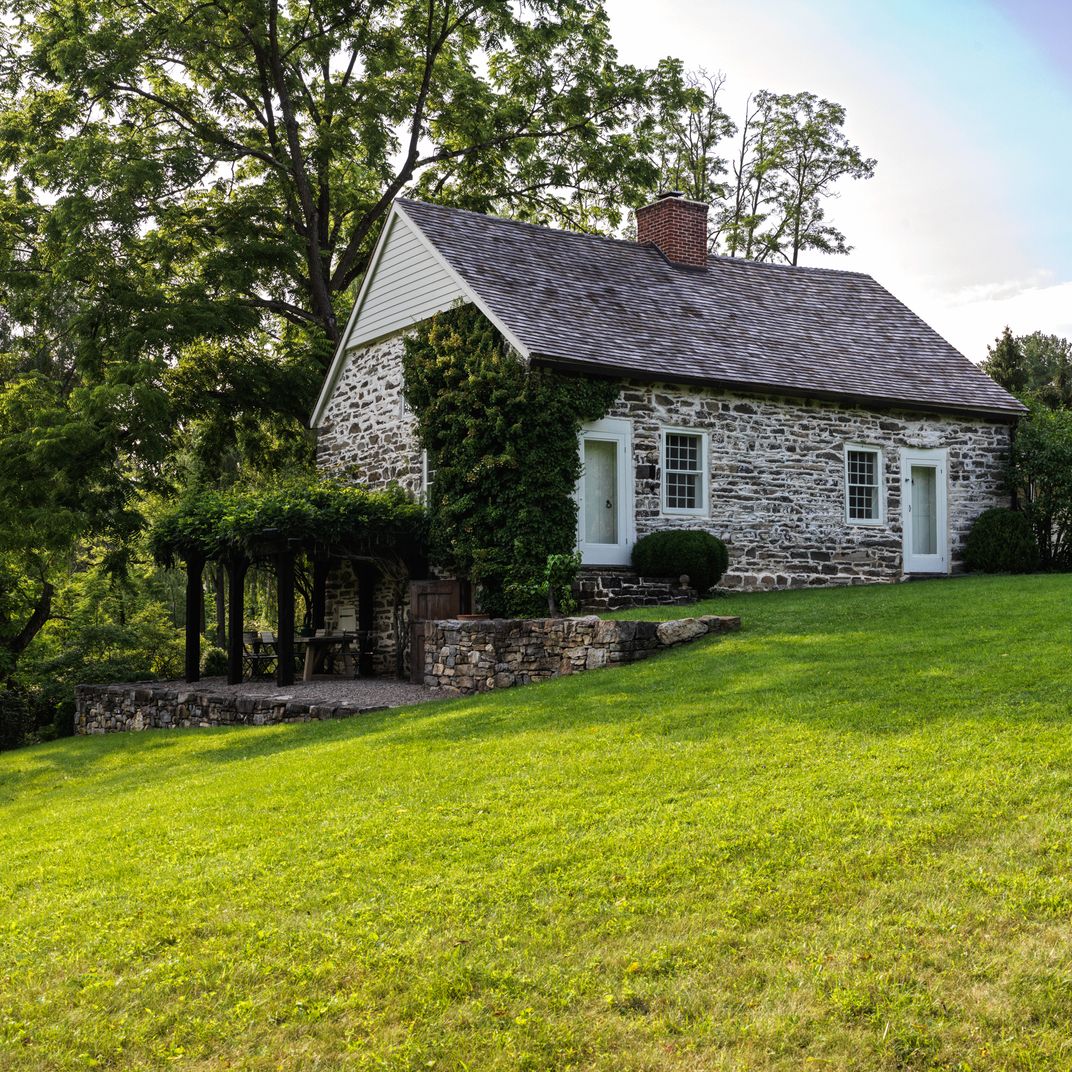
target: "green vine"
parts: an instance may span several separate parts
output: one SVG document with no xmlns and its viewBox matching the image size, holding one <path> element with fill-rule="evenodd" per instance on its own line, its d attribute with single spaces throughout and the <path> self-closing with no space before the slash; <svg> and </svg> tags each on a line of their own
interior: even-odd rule
<svg viewBox="0 0 1072 1072">
<path fill-rule="evenodd" d="M 427 451 L 432 477 L 429 502 L 431 551 L 443 565 L 477 584 L 483 608 L 496 615 L 546 613 L 546 597 L 540 609 L 533 594 L 547 583 L 548 559 L 574 552 L 577 511 L 573 491 L 581 470 L 577 437 L 582 423 L 602 418 L 618 394 L 616 383 L 525 366 L 490 323 L 472 306 L 463 306 L 431 318 L 404 346 L 405 397 L 415 414 L 421 443 Z"/>
<path fill-rule="evenodd" d="M 289 478 L 267 485 L 237 486 L 226 491 L 205 490 L 189 493 L 157 518 L 150 532 L 150 546 L 156 559 L 166 566 L 194 555 L 209 559 L 223 559 L 235 554 L 254 558 L 266 548 L 283 544 L 306 550 L 367 547 L 393 551 L 405 556 L 420 557 L 425 534 L 424 509 L 397 487 L 376 493 L 328 478 Z"/>
</svg>

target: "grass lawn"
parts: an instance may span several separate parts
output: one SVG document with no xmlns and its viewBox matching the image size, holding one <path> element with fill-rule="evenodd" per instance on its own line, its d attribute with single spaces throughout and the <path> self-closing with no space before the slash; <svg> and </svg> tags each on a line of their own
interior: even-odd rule
<svg viewBox="0 0 1072 1072">
<path fill-rule="evenodd" d="M 476 698 L 330 724 L 210 731 L 167 731 L 63 741 L 0 756 L 0 1069 L 607 1069 L 1072 1069 L 1072 576 L 988 579 L 744 596 L 715 600 L 706 609 L 743 615 L 742 633 L 687 646 L 638 665 Z"/>
</svg>

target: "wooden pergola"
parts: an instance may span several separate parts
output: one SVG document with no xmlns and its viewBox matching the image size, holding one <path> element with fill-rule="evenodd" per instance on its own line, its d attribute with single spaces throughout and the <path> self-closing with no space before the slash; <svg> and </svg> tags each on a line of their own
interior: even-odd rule
<svg viewBox="0 0 1072 1072">
<path fill-rule="evenodd" d="M 157 519 L 150 538 L 156 558 L 164 565 L 183 564 L 186 572 L 185 681 L 193 683 L 200 679 L 201 636 L 200 624 L 204 607 L 204 569 L 209 562 L 217 562 L 226 569 L 228 683 L 242 682 L 244 657 L 245 579 L 251 566 L 267 566 L 274 574 L 277 594 L 276 681 L 282 687 L 295 683 L 296 566 L 302 556 L 311 566 L 308 622 L 314 632 L 325 627 L 327 583 L 332 564 L 352 560 L 358 580 L 357 616 L 358 636 L 367 637 L 373 628 L 375 591 L 380 574 L 400 566 L 407 576 L 420 577 L 426 574 L 424 509 L 397 486 L 374 493 L 335 479 L 305 477 L 274 485 L 191 493 Z M 360 645 L 359 673 L 372 673 L 370 646 Z"/>
<path fill-rule="evenodd" d="M 327 582 L 332 564 L 354 558 L 358 584 L 357 614 L 359 634 L 367 635 L 373 628 L 375 590 L 380 569 L 375 558 L 359 556 L 349 549 L 319 547 L 309 550 L 290 540 L 271 545 L 268 541 L 250 553 L 234 551 L 218 558 L 227 572 L 227 626 L 228 684 L 239 684 L 243 679 L 243 637 L 245 614 L 245 581 L 248 570 L 255 564 L 268 565 L 275 574 L 278 621 L 276 636 L 277 653 L 275 679 L 279 686 L 293 685 L 295 678 L 295 647 L 296 565 L 298 556 L 307 553 L 312 567 L 310 626 L 314 631 L 325 628 Z M 200 681 L 201 639 L 200 625 L 204 598 L 204 571 L 211 558 L 195 552 L 185 558 L 186 601 L 184 680 L 188 682 Z M 361 644 L 359 651 L 359 672 L 363 677 L 372 673 L 372 653 L 367 644 Z"/>
</svg>

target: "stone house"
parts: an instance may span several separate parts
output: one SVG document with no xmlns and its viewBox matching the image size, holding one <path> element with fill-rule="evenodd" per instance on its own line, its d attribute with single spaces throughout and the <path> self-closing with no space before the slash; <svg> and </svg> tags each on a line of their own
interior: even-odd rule
<svg viewBox="0 0 1072 1072">
<path fill-rule="evenodd" d="M 630 585 L 630 550 L 639 536 L 666 527 L 705 528 L 726 540 L 731 554 L 724 587 L 748 589 L 887 581 L 951 573 L 960 568 L 964 541 L 973 520 L 988 507 L 1009 503 L 1002 477 L 1013 427 L 1024 407 L 870 277 L 860 273 L 760 263 L 706 254 L 706 206 L 669 193 L 637 212 L 637 242 L 582 235 L 404 199 L 393 206 L 313 415 L 321 468 L 346 472 L 374 489 L 394 481 L 420 496 L 429 476 L 402 393 L 402 341 L 407 329 L 458 303 L 475 303 L 524 361 L 617 380 L 621 390 L 609 414 L 580 433 L 584 474 L 578 486 L 578 540 L 590 599 L 605 606 Z M 341 599 L 353 579 L 340 578 L 334 588 Z"/>
</svg>

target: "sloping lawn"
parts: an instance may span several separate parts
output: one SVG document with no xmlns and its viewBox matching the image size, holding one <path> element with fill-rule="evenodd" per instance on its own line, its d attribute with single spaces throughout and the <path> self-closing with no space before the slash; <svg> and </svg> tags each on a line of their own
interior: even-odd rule
<svg viewBox="0 0 1072 1072">
<path fill-rule="evenodd" d="M 712 601 L 707 609 L 744 616 L 741 634 L 697 643 L 622 670 L 598 672 L 531 688 L 332 724 L 215 731 L 169 731 L 66 741 L 0 756 L 0 1069 L 252 1069 L 1069 1069 L 1072 1061 L 1072 577 L 1026 577 L 734 597 Z"/>
</svg>

